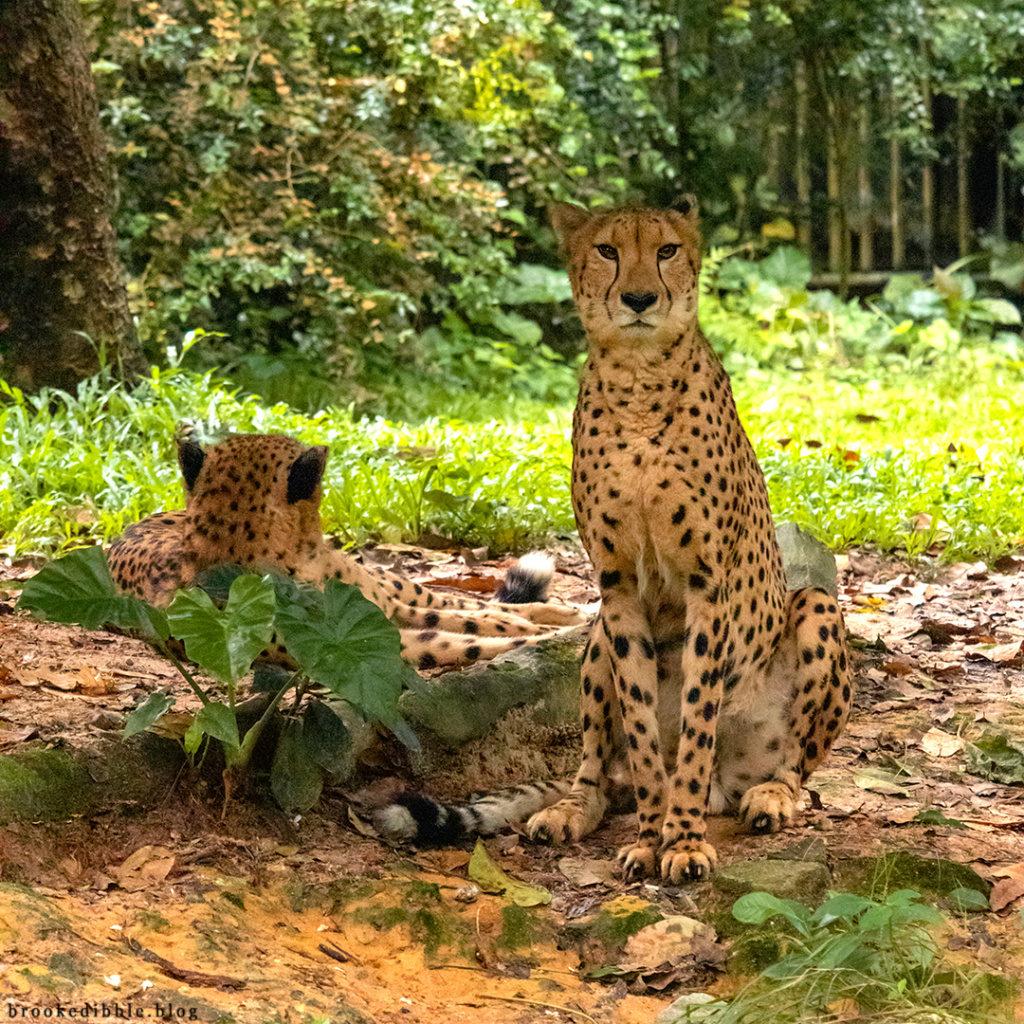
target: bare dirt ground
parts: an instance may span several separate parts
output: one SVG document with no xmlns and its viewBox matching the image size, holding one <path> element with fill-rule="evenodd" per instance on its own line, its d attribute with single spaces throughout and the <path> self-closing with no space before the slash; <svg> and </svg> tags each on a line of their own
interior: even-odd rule
<svg viewBox="0 0 1024 1024">
<path fill-rule="evenodd" d="M 93 814 L 59 822 L 10 824 L 0 835 L 0 992 L 9 1019 L 64 1015 L 237 1021 L 460 1022 L 598 1021 L 619 1024 L 650 1022 L 682 989 L 640 979 L 586 980 L 576 948 L 565 948 L 564 925 L 618 894 L 638 896 L 667 912 L 699 916 L 715 897 L 710 882 L 683 888 L 621 882 L 606 866 L 634 828 L 628 816 L 615 818 L 585 843 L 566 849 L 536 847 L 513 833 L 487 841 L 492 860 L 517 879 L 549 889 L 553 899 L 520 921 L 506 898 L 466 890 L 469 850 L 415 852 L 390 849 L 352 827 L 344 794 L 332 793 L 309 815 L 294 821 L 267 804 L 237 802 L 222 822 L 217 794 L 172 778 L 154 806 L 127 799 Z M 1024 962 L 1024 789 L 972 773 L 969 743 L 997 730 L 1024 737 L 1024 573 L 1021 561 L 1003 560 L 997 572 L 961 564 L 926 574 L 862 552 L 840 559 L 840 595 L 857 665 L 858 691 L 855 714 L 825 768 L 812 777 L 801 823 L 772 838 L 738 834 L 732 820 L 713 821 L 712 836 L 724 865 L 762 858 L 811 836 L 825 840 L 830 866 L 894 849 L 969 865 L 993 885 L 991 911 L 956 921 L 942 940 L 957 958 L 1017 978 Z M 0 605 L 0 754 L 43 743 L 89 751 L 115 735 L 125 715 L 154 688 L 176 685 L 174 671 L 134 639 L 34 622 L 14 612 L 11 594 Z M 402 551 L 407 569 L 423 579 L 486 589 L 493 566 L 468 571 L 457 558 Z M 556 577 L 555 594 L 585 601 L 590 595 L 583 563 L 562 551 L 565 572 Z M 728 995 L 737 980 L 712 972 L 697 988 Z M 31 571 L 14 565 L 8 579 Z"/>
</svg>

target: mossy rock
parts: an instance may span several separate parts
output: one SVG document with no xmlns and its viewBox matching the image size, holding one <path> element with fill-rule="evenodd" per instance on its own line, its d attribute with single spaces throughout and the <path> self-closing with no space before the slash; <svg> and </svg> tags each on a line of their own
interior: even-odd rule
<svg viewBox="0 0 1024 1024">
<path fill-rule="evenodd" d="M 712 876 L 713 885 L 719 892 L 729 896 L 738 896 L 753 892 L 767 892 L 781 899 L 789 899 L 814 907 L 822 901 L 831 884 L 831 875 L 826 866 L 816 861 L 792 860 L 760 860 L 735 863 L 722 868 Z"/>
<path fill-rule="evenodd" d="M 554 939 L 556 930 L 555 922 L 547 910 L 511 904 L 502 908 L 502 929 L 496 941 L 497 948 L 510 952 L 529 951 L 536 946 Z"/>
<path fill-rule="evenodd" d="M 843 861 L 837 868 L 840 883 L 837 887 L 879 900 L 900 889 L 910 889 L 946 898 L 957 889 L 966 888 L 988 896 L 992 886 L 967 865 L 945 860 L 924 857 L 904 851 L 895 851 L 873 858 L 860 858 Z"/>
<path fill-rule="evenodd" d="M 453 748 L 486 734 L 511 709 L 525 705 L 538 705 L 537 720 L 539 725 L 554 726 L 577 721 L 579 717 L 579 659 L 587 628 L 581 627 L 556 638 L 512 652 L 490 663 L 440 677 L 402 696 L 399 709 L 418 734 L 423 728 L 443 743 Z"/>
<path fill-rule="evenodd" d="M 8 756 L 0 757 L 0 825 L 20 820 L 58 820 L 89 812 L 94 800 L 94 792 L 90 776 L 79 762 L 63 750 L 38 747 L 24 750 Z"/>
<path fill-rule="evenodd" d="M 621 895 L 602 904 L 594 913 L 568 923 L 562 929 L 559 941 L 560 947 L 576 949 L 585 967 L 603 966 L 617 962 L 630 938 L 647 926 L 663 920 L 665 915 L 655 906 L 635 895 Z"/>
</svg>

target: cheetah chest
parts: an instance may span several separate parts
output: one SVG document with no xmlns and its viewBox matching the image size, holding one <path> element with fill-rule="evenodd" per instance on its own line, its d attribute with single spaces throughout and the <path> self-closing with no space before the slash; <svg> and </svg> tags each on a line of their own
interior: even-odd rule
<svg viewBox="0 0 1024 1024">
<path fill-rule="evenodd" d="M 626 436 L 621 431 L 615 443 L 598 445 L 579 439 L 574 447 L 573 501 L 581 536 L 598 571 L 616 571 L 636 576 L 639 591 L 661 601 L 674 599 L 683 604 L 690 576 L 719 561 L 718 551 L 737 540 L 736 520 L 718 522 L 717 506 L 730 502 L 738 486 L 721 476 L 707 482 L 694 466 L 689 447 L 671 443 L 664 435 Z"/>
</svg>

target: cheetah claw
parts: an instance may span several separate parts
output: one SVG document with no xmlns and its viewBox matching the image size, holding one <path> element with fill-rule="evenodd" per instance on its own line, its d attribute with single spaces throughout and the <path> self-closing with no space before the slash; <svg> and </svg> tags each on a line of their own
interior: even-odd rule
<svg viewBox="0 0 1024 1024">
<path fill-rule="evenodd" d="M 717 866 L 717 854 L 713 846 L 703 841 L 680 840 L 670 846 L 663 852 L 661 862 L 661 877 L 675 884 L 685 881 L 699 881 L 707 879 Z"/>
</svg>

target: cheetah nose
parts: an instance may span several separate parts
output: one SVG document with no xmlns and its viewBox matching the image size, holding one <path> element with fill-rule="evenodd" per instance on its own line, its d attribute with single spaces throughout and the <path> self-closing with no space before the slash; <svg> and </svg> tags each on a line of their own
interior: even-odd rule
<svg viewBox="0 0 1024 1024">
<path fill-rule="evenodd" d="M 641 313 L 649 307 L 656 301 L 657 297 L 656 293 L 646 292 L 633 292 L 631 293 L 622 293 L 621 298 L 622 302 L 637 314 Z"/>
</svg>

